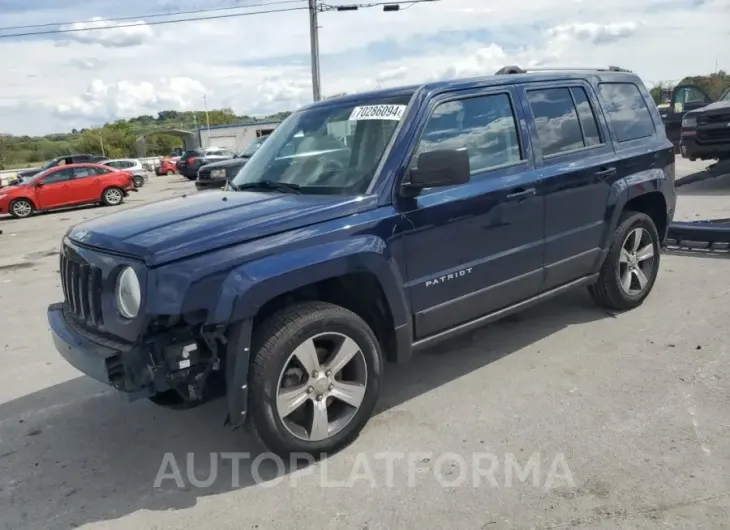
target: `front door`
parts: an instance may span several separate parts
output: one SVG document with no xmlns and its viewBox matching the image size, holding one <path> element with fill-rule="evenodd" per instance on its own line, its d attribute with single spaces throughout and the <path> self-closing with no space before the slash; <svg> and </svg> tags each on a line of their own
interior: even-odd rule
<svg viewBox="0 0 730 530">
<path fill-rule="evenodd" d="M 712 98 L 699 88 L 693 85 L 679 85 L 673 90 L 671 103 L 670 107 L 666 110 L 666 116 L 662 116 L 665 126 L 666 133 L 668 138 L 675 146 L 679 144 L 681 139 L 681 126 L 684 115 L 687 111 L 699 109 L 713 102 Z"/>
<path fill-rule="evenodd" d="M 535 131 L 534 147 L 537 166 L 541 175 L 545 198 L 545 263 L 546 277 L 543 289 L 548 290 L 590 273 L 601 256 L 601 248 L 607 221 L 606 217 L 609 194 L 612 184 L 619 177 L 618 158 L 609 139 L 604 117 L 600 122 L 596 119 L 597 98 L 591 85 L 582 82 L 525 85 L 520 94 L 533 119 L 530 125 Z"/>
<path fill-rule="evenodd" d="M 431 104 L 430 113 L 410 167 L 421 152 L 437 149 L 467 148 L 470 156 L 471 181 L 463 185 L 425 190 L 415 199 L 400 198 L 398 205 L 409 227 L 404 232 L 407 269 L 407 289 L 415 316 L 415 336 L 420 339 L 469 321 L 534 295 L 539 291 L 543 276 L 543 231 L 544 199 L 539 189 L 539 177 L 533 165 L 527 132 L 519 126 L 515 110 L 519 104 L 513 87 L 445 95 Z"/>
<path fill-rule="evenodd" d="M 40 209 L 48 209 L 66 206 L 74 203 L 74 195 L 71 186 L 71 182 L 73 178 L 73 168 L 68 168 L 60 167 L 60 168 L 44 177 L 38 184 L 36 196 Z"/>
</svg>

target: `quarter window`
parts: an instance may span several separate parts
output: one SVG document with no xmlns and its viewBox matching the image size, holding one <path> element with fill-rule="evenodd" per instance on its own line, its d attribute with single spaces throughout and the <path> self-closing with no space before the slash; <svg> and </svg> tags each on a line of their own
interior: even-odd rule
<svg viewBox="0 0 730 530">
<path fill-rule="evenodd" d="M 495 94 L 445 102 L 438 105 L 430 117 L 416 152 L 416 159 L 420 153 L 441 149 L 467 149 L 469 154 L 471 170 L 474 173 L 509 164 L 517 163 L 523 159 L 518 138 L 516 121 L 509 94 Z"/>
<path fill-rule="evenodd" d="M 654 123 L 644 100 L 637 86 L 631 83 L 606 83 L 598 85 L 606 112 L 615 132 L 617 141 L 623 142 L 651 136 L 655 133 Z"/>
</svg>

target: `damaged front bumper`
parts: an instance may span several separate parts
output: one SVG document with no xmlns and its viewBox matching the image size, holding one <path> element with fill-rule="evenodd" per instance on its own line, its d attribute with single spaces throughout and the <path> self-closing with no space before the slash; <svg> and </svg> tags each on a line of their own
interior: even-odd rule
<svg viewBox="0 0 730 530">
<path fill-rule="evenodd" d="M 156 336 L 154 340 L 136 344 L 122 343 L 92 333 L 79 324 L 64 308 L 63 303 L 49 305 L 47 314 L 54 345 L 64 359 L 83 373 L 122 392 L 130 401 L 157 396 L 167 392 L 174 392 L 191 407 L 226 394 L 226 388 L 238 389 L 228 395 L 229 421 L 235 426 L 241 425 L 246 418 L 248 362 L 248 345 L 250 338 L 250 326 L 242 326 L 230 344 L 218 329 L 208 330 L 195 336 L 189 332 L 172 332 Z"/>
</svg>

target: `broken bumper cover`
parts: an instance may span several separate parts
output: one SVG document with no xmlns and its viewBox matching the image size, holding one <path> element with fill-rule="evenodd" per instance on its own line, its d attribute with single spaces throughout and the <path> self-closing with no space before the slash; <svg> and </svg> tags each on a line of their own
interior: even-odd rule
<svg viewBox="0 0 730 530">
<path fill-rule="evenodd" d="M 107 345 L 91 340 L 73 320 L 67 317 L 64 312 L 63 303 L 49 305 L 47 312 L 48 320 L 54 345 L 63 358 L 70 364 L 86 375 L 98 381 L 111 386 L 125 393 L 132 400 L 150 396 L 161 389 L 155 389 L 153 373 L 147 361 L 149 357 L 141 347 L 124 348 L 111 343 Z"/>
</svg>

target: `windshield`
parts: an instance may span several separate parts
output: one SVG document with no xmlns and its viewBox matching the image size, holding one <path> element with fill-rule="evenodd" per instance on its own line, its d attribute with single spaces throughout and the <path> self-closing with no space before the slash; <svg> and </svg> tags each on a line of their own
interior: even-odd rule
<svg viewBox="0 0 730 530">
<path fill-rule="evenodd" d="M 250 158 L 261 146 L 267 137 L 268 136 L 264 136 L 256 139 L 247 146 L 238 156 L 241 158 Z"/>
<path fill-rule="evenodd" d="M 403 115 L 412 93 L 388 98 L 342 103 L 301 110 L 293 114 L 280 124 L 233 179 L 232 184 L 234 189 L 244 185 L 247 190 L 256 182 L 283 183 L 296 186 L 301 193 L 334 194 L 360 194 L 367 190 L 388 144 Z"/>
<path fill-rule="evenodd" d="M 56 166 L 58 163 L 58 159 L 54 159 L 49 161 L 41 167 L 41 171 L 43 171 L 51 168 Z"/>
</svg>

